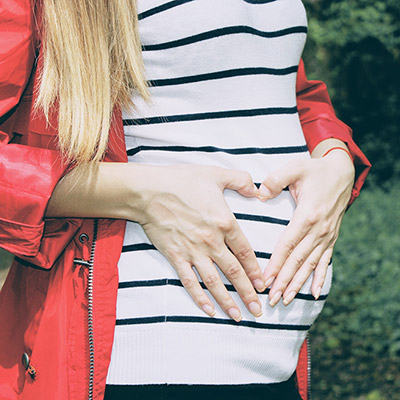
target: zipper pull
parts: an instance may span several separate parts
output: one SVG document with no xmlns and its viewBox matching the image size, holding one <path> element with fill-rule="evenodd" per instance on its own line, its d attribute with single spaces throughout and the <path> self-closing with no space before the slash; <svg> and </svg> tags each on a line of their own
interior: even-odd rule
<svg viewBox="0 0 400 400">
<path fill-rule="evenodd" d="M 22 356 L 22 363 L 25 368 L 32 379 L 35 380 L 36 378 L 37 373 L 35 368 L 30 364 L 30 360 L 28 355 L 25 351 Z"/>
<path fill-rule="evenodd" d="M 89 261 L 87 261 L 83 259 L 75 258 L 74 260 L 74 264 L 81 265 L 88 267 L 92 266 L 92 263 Z"/>
</svg>

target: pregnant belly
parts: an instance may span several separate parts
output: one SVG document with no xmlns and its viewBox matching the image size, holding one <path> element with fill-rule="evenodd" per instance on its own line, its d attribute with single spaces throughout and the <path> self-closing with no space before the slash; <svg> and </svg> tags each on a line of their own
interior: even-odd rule
<svg viewBox="0 0 400 400">
<path fill-rule="evenodd" d="M 129 382 L 137 384 L 163 383 L 206 384 L 273 383 L 288 379 L 295 369 L 299 350 L 307 332 L 322 309 L 330 287 L 331 267 L 319 299 L 315 301 L 310 292 L 311 276 L 292 303 L 286 307 L 281 302 L 272 309 L 268 303 L 268 290 L 258 295 L 262 306 L 263 315 L 258 319 L 248 312 L 230 282 L 221 274 L 222 279 L 231 295 L 242 311 L 243 321 L 237 323 L 228 318 L 217 304 L 215 317 L 210 318 L 198 308 L 183 287 L 176 272 L 163 255 L 153 247 L 139 224 L 128 222 L 124 245 L 119 264 L 120 281 L 117 305 L 117 321 L 113 351 L 108 383 L 121 384 L 118 367 L 122 360 L 130 366 L 126 372 Z M 266 267 L 277 240 L 291 218 L 295 205 L 289 193 L 285 191 L 275 199 L 266 203 L 243 197 L 232 191 L 225 191 L 225 198 L 235 215 L 241 228 L 252 246 L 262 269 Z M 126 360 L 141 360 L 135 363 Z"/>
<path fill-rule="evenodd" d="M 117 305 L 117 321 L 111 366 L 107 383 L 121 383 L 116 366 L 123 360 L 140 359 L 140 363 L 124 362 L 130 364 L 127 381 L 139 384 L 155 383 L 212 384 L 265 383 L 279 382 L 289 378 L 293 372 L 297 362 L 298 352 L 308 330 L 322 309 L 330 287 L 331 273 L 330 268 L 319 298 L 316 302 L 311 294 L 312 275 L 307 281 L 292 303 L 286 307 L 281 302 L 272 309 L 268 303 L 268 290 L 258 295 L 262 306 L 263 315 L 258 319 L 249 313 L 232 285 L 221 273 L 221 277 L 233 299 L 241 310 L 243 319 L 239 324 L 228 318 L 217 304 L 216 315 L 212 319 L 197 307 L 182 285 L 172 265 L 150 242 L 140 225 L 128 221 L 119 267 L 120 280 Z M 253 248 L 262 271 L 266 268 L 276 243 L 292 217 L 296 203 L 286 189 L 276 198 L 267 202 L 246 198 L 231 190 L 226 190 L 223 196 Z M 246 170 L 252 175 L 254 182 L 261 182 L 269 172 L 291 161 L 310 157 L 303 147 L 302 151 L 284 154 L 231 154 L 222 151 L 211 153 L 206 152 L 151 150 L 140 151 L 130 157 L 130 161 L 162 165 L 183 164 L 217 165 L 222 167 Z M 203 284 L 208 296 L 212 297 Z"/>
</svg>

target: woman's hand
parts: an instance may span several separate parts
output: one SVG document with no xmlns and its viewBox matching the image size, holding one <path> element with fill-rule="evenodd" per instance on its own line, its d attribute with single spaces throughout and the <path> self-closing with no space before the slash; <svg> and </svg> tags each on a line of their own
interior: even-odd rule
<svg viewBox="0 0 400 400">
<path fill-rule="evenodd" d="M 234 302 L 223 283 L 217 270 L 216 264 L 235 287 L 239 295 L 252 314 L 256 316 L 261 315 L 261 305 L 253 286 L 260 291 L 265 290 L 264 278 L 252 248 L 244 235 L 223 196 L 224 189 L 234 190 L 246 197 L 255 197 L 258 192 L 248 173 L 216 167 L 188 165 L 174 166 L 156 166 L 133 163 L 120 163 L 100 162 L 88 168 L 82 168 L 71 171 L 57 185 L 48 204 L 45 217 L 69 217 L 114 218 L 135 221 L 140 223 L 151 241 L 170 262 L 176 270 L 183 284 L 198 306 L 211 316 L 215 314 L 214 306 L 201 287 L 192 266 L 196 268 L 206 286 L 222 308 L 228 315 L 237 321 L 241 319 L 240 310 Z"/>
<path fill-rule="evenodd" d="M 241 319 L 240 310 L 230 296 L 217 271 L 216 264 L 234 286 L 244 303 L 254 316 L 261 316 L 261 305 L 253 286 L 262 292 L 265 288 L 264 278 L 252 248 L 239 226 L 232 212 L 224 200 L 223 193 L 224 189 L 231 189 L 247 197 L 256 197 L 257 190 L 248 172 L 230 170 L 217 167 L 188 165 L 164 167 L 150 166 L 142 166 L 146 181 L 153 184 L 135 184 L 135 191 L 141 190 L 142 198 L 142 211 L 136 221 L 140 223 L 150 240 L 175 268 L 183 285 L 199 307 L 212 317 L 215 313 L 213 304 L 202 288 L 192 267 L 196 268 L 205 285 L 221 307 L 230 317 L 237 321 Z"/>
<path fill-rule="evenodd" d="M 333 150 L 326 157 L 293 162 L 272 174 L 266 178 L 260 188 L 260 199 L 267 200 L 275 197 L 288 185 L 291 194 L 296 202 L 297 206 L 291 221 L 277 243 L 272 256 L 264 273 L 267 287 L 273 282 L 269 295 L 271 306 L 277 305 L 282 296 L 285 306 L 290 303 L 314 270 L 314 275 L 311 290 L 315 298 L 319 297 L 338 234 L 341 221 L 349 200 L 354 181 L 354 166 L 348 154 L 341 150 Z"/>
</svg>

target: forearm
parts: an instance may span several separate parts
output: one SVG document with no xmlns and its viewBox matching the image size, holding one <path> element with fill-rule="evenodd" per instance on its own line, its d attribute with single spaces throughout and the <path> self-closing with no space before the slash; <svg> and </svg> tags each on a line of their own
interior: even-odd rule
<svg viewBox="0 0 400 400">
<path fill-rule="evenodd" d="M 152 167 L 137 164 L 101 162 L 90 167 L 76 169 L 67 174 L 57 185 L 50 199 L 46 212 L 46 217 L 91 217 L 125 219 L 138 220 L 142 210 L 143 200 L 143 186 L 149 181 L 144 170 L 148 170 Z"/>
</svg>

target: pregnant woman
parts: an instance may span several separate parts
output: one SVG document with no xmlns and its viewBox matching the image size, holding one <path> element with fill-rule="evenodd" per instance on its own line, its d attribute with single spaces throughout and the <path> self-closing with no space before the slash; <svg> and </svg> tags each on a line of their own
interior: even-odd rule
<svg viewBox="0 0 400 400">
<path fill-rule="evenodd" d="M 168 2 L 160 0 L 120 1 L 44 0 L 31 7 L 20 0 L 7 4 L 8 34 L 18 52 L 14 60 L 4 57 L 8 73 L 1 77 L 6 99 L 2 114 L 0 245 L 17 256 L 0 297 L 0 399 L 103 399 L 129 399 L 233 398 L 300 399 L 294 376 L 300 350 L 308 330 L 322 309 L 329 290 L 332 272 L 329 262 L 343 213 L 350 198 L 354 177 L 352 157 L 361 165 L 353 195 L 359 190 L 369 165 L 352 140 L 348 128 L 335 118 L 323 88 L 306 82 L 301 58 L 307 31 L 306 14 L 301 0 L 185 0 Z"/>
</svg>

